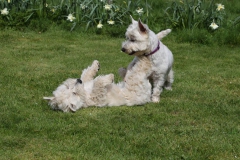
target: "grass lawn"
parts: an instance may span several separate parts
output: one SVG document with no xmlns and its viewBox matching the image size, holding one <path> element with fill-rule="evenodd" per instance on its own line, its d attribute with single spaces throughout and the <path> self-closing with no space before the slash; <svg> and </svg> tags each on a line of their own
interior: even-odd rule
<svg viewBox="0 0 240 160">
<path fill-rule="evenodd" d="M 117 71 L 119 67 L 126 66 L 133 58 L 120 52 L 122 39 L 81 33 L 72 33 L 56 30 L 52 30 L 45 33 L 24 32 L 17 32 L 9 30 L 0 31 L 0 105 L 1 109 L 0 116 L 0 159 L 100 159 L 104 160 L 135 159 L 210 159 L 223 160 L 240 159 L 240 72 L 239 68 L 240 60 L 240 48 L 227 46 L 206 46 L 198 44 L 177 43 L 174 38 L 174 34 L 171 34 L 162 41 L 173 51 L 175 61 L 174 65 L 175 79 L 172 91 L 164 91 L 159 104 L 150 103 L 143 106 L 125 107 L 107 107 L 103 108 L 91 107 L 79 110 L 75 113 L 66 113 L 53 111 L 41 97 L 50 95 L 61 82 L 70 77 L 77 77 L 81 74 L 81 70 L 91 64 L 94 59 L 99 60 L 101 65 L 100 74 L 114 73 L 116 82 L 120 80 Z"/>
</svg>

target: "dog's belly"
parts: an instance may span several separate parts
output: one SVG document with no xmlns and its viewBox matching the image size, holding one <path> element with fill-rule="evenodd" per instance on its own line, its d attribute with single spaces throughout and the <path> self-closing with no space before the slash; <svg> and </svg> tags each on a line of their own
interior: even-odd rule
<svg viewBox="0 0 240 160">
<path fill-rule="evenodd" d="M 89 94 L 92 92 L 93 85 L 93 81 L 89 81 L 89 82 L 84 83 L 84 89 L 88 95 Z"/>
</svg>

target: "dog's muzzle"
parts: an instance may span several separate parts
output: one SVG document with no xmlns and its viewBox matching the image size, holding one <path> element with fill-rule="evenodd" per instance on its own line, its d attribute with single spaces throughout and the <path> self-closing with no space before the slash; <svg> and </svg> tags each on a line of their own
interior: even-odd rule
<svg viewBox="0 0 240 160">
<path fill-rule="evenodd" d="M 136 51 L 132 51 L 132 52 L 127 55 L 132 55 L 136 53 Z M 121 51 L 126 53 L 126 49 L 124 48 L 122 48 Z"/>
<path fill-rule="evenodd" d="M 121 49 L 122 52 L 126 52 L 126 49 L 124 48 Z"/>
</svg>

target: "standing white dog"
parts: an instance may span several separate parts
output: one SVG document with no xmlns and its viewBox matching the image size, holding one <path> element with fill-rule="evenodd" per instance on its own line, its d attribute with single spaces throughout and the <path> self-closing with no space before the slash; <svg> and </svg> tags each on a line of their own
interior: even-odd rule
<svg viewBox="0 0 240 160">
<path fill-rule="evenodd" d="M 173 61 L 173 56 L 171 51 L 159 40 L 168 34 L 172 30 L 168 30 L 161 32 L 157 35 L 149 29 L 147 25 L 142 23 L 141 20 L 135 21 L 131 16 L 132 23 L 127 29 L 126 34 L 125 32 L 126 37 L 126 41 L 122 43 L 122 51 L 127 53 L 129 55 L 134 55 L 135 57 L 133 61 L 128 65 L 127 69 L 121 68 L 119 70 L 119 74 L 124 78 L 126 73 L 135 65 L 139 58 L 143 57 L 147 57 L 150 61 L 152 65 L 151 66 L 151 75 L 150 77 L 153 81 L 153 89 L 151 98 L 153 102 L 160 102 L 160 95 L 164 87 L 166 89 L 171 90 L 172 82 L 173 84 L 174 78 L 172 69 Z"/>
</svg>

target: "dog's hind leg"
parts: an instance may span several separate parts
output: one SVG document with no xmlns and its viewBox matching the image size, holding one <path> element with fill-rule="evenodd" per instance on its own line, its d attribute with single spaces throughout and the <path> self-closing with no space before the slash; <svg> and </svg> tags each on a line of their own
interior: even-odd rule
<svg viewBox="0 0 240 160">
<path fill-rule="evenodd" d="M 100 69 L 100 65 L 98 61 L 96 60 L 94 60 L 92 64 L 92 65 L 87 68 L 83 70 L 81 77 L 81 79 L 83 82 L 87 82 L 93 80 L 93 79 L 96 75 L 99 69 Z"/>
<path fill-rule="evenodd" d="M 174 80 L 174 72 L 172 70 L 172 68 L 168 74 L 167 78 L 165 82 L 164 87 L 166 90 L 172 90 L 172 84 Z"/>
</svg>

